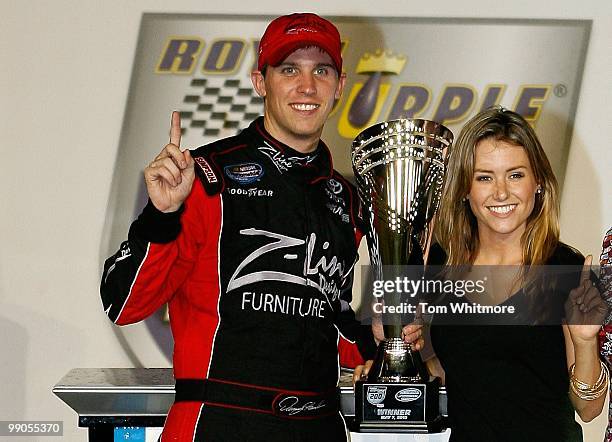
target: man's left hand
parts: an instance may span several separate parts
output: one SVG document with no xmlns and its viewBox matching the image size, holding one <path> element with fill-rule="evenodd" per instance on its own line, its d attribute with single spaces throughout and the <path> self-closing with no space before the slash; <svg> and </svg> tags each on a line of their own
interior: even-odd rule
<svg viewBox="0 0 612 442">
<path fill-rule="evenodd" d="M 371 369 L 373 362 L 373 360 L 367 360 L 364 365 L 360 365 L 358 366 L 354 369 L 353 378 L 353 387 L 357 381 L 364 380 L 366 379 L 370 369 Z"/>
</svg>

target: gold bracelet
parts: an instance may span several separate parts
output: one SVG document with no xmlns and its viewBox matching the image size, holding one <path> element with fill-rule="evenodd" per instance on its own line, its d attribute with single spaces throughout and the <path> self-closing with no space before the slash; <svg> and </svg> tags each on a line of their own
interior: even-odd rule
<svg viewBox="0 0 612 442">
<path fill-rule="evenodd" d="M 574 374 L 575 370 L 575 363 L 570 368 L 570 387 L 572 392 L 580 399 L 590 401 L 600 398 L 608 389 L 609 371 L 607 365 L 602 361 L 599 362 L 601 367 L 599 376 L 597 380 L 594 384 L 587 384 L 577 379 Z"/>
<path fill-rule="evenodd" d="M 581 381 L 576 378 L 574 373 L 575 371 L 575 363 L 571 367 L 571 377 L 575 384 L 577 386 L 581 389 L 585 389 L 586 390 L 595 388 L 600 385 L 603 381 L 605 377 L 606 373 L 606 367 L 601 360 L 600 363 L 600 373 L 598 378 L 594 384 L 588 384 Z"/>
</svg>

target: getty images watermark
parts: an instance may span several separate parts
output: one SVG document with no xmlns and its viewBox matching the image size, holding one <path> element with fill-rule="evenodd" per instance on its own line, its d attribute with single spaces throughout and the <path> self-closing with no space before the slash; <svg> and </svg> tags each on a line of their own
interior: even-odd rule
<svg viewBox="0 0 612 442">
<path fill-rule="evenodd" d="M 365 324 L 375 317 L 389 324 L 396 322 L 398 314 L 411 320 L 417 314 L 434 315 L 436 323 L 444 325 L 481 325 L 485 324 L 502 325 L 535 325 L 539 324 L 554 325 L 567 322 L 567 299 L 571 290 L 578 286 L 584 270 L 582 266 L 555 265 L 554 266 L 429 266 L 425 269 L 421 266 L 383 266 L 382 272 L 377 279 L 370 270 L 362 271 L 364 292 L 362 296 L 362 306 L 368 304 L 371 308 L 362 308 L 362 319 Z M 598 287 L 598 268 L 592 266 L 590 276 L 593 285 Z M 596 321 L 590 317 L 581 317 L 580 321 Z"/>
<path fill-rule="evenodd" d="M 506 313 L 515 314 L 515 305 L 482 305 L 477 303 L 455 302 L 448 305 L 427 302 L 423 299 L 433 295 L 437 298 L 442 295 L 452 295 L 458 298 L 462 298 L 467 295 L 484 295 L 487 278 L 475 280 L 434 280 L 423 277 L 417 280 L 405 276 L 401 277 L 397 276 L 392 280 L 374 280 L 372 286 L 372 294 L 375 300 L 372 305 L 372 311 L 376 314 L 415 314 L 419 312 L 427 314 L 448 313 L 449 309 L 453 314 L 476 313 L 492 313 L 497 314 Z M 399 299 L 410 299 L 410 301 L 400 301 L 398 305 L 390 302 L 388 306 L 385 302 L 385 293 L 388 299 L 389 295 L 398 295 Z"/>
</svg>

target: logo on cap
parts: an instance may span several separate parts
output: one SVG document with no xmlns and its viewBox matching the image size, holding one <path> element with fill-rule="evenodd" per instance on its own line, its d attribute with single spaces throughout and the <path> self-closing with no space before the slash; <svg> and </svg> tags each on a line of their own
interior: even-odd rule
<svg viewBox="0 0 612 442">
<path fill-rule="evenodd" d="M 259 50 L 258 69 L 262 70 L 266 65 L 277 66 L 290 54 L 297 49 L 309 46 L 317 46 L 329 54 L 338 72 L 342 71 L 341 41 L 338 30 L 332 23 L 315 14 L 309 13 L 299 13 L 278 17 L 269 24 L 260 41 Z"/>
<path fill-rule="evenodd" d="M 304 32 L 310 32 L 314 33 L 319 32 L 325 32 L 325 28 L 321 25 L 320 20 L 309 19 L 307 16 L 298 16 L 296 20 L 285 28 L 285 34 L 296 34 Z"/>
</svg>

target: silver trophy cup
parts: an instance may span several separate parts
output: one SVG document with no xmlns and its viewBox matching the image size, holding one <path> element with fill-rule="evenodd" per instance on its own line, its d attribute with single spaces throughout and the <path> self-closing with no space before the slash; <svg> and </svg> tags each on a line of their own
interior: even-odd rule
<svg viewBox="0 0 612 442">
<path fill-rule="evenodd" d="M 380 123 L 364 130 L 354 141 L 352 147 L 352 163 L 358 190 L 369 220 L 368 245 L 374 280 L 385 281 L 395 280 L 406 269 L 423 269 L 430 244 L 432 219 L 438 207 L 444 180 L 446 153 L 453 141 L 453 133 L 441 124 L 432 121 L 416 119 L 399 119 Z M 356 394 L 363 404 L 356 404 L 356 410 L 361 406 L 361 412 L 357 416 L 362 431 L 379 431 L 381 427 L 414 432 L 435 431 L 432 422 L 437 420 L 437 392 L 429 391 L 437 387 L 437 379 L 431 380 L 418 352 L 403 342 L 401 333 L 403 326 L 411 321 L 414 317 L 398 314 L 384 314 L 382 320 L 386 340 L 381 343 L 367 381 L 358 386 L 362 391 Z M 399 397 L 416 398 L 389 405 L 371 399 L 379 392 L 388 390 L 393 385 L 397 385 Z M 402 301 L 402 293 L 384 292 L 384 306 L 399 306 Z M 409 404 L 412 408 L 408 414 L 387 407 L 406 407 L 401 404 Z M 407 383 L 411 386 L 409 394 L 405 392 Z M 389 419 L 390 415 L 402 419 Z M 380 409 L 388 410 L 381 414 Z"/>
</svg>

